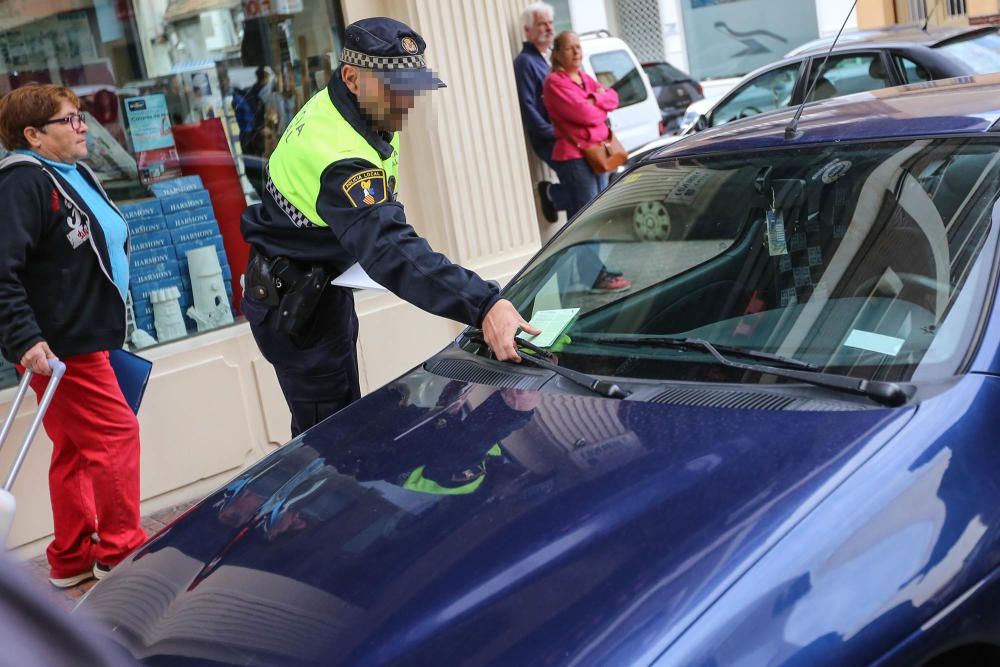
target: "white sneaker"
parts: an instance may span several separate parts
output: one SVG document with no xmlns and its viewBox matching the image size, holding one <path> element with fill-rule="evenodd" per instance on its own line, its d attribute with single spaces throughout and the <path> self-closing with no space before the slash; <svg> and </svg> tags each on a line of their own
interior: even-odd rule
<svg viewBox="0 0 1000 667">
<path fill-rule="evenodd" d="M 54 578 L 50 577 L 49 580 L 54 587 L 62 589 L 73 587 L 95 576 L 95 573 L 93 569 L 89 569 L 74 576 L 63 578 Z"/>
<path fill-rule="evenodd" d="M 92 572 L 92 576 L 99 581 L 109 574 L 111 570 L 111 566 L 105 566 L 99 563 L 100 562 L 95 562 Z"/>
</svg>

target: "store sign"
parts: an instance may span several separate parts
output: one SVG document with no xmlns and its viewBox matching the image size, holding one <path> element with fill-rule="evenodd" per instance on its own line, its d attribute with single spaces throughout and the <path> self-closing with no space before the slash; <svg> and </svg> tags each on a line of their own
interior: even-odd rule
<svg viewBox="0 0 1000 667">
<path fill-rule="evenodd" d="M 147 185 L 154 182 L 180 176 L 179 159 L 174 139 L 165 94 L 153 94 L 144 96 L 125 98 L 124 103 L 137 164 L 140 181 Z"/>
<path fill-rule="evenodd" d="M 303 0 L 243 0 L 243 10 L 246 18 L 255 18 L 296 13 L 303 11 Z"/>
<path fill-rule="evenodd" d="M 688 49 L 690 73 L 698 79 L 741 76 L 759 67 L 778 60 L 790 50 L 818 36 L 818 22 L 815 3 L 801 0 L 681 0 L 684 33 Z"/>
</svg>

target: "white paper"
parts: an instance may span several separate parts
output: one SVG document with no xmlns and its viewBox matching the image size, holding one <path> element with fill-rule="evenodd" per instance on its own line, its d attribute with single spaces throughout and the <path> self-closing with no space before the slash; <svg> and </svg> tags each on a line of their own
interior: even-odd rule
<svg viewBox="0 0 1000 667">
<path fill-rule="evenodd" d="M 357 262 L 344 272 L 332 280 L 332 284 L 344 287 L 359 289 L 366 289 L 380 291 L 388 291 L 385 287 L 374 281 Z"/>
<path fill-rule="evenodd" d="M 861 330 L 853 329 L 843 344 L 846 346 L 861 349 L 895 357 L 898 353 L 905 341 L 898 338 Z"/>
</svg>

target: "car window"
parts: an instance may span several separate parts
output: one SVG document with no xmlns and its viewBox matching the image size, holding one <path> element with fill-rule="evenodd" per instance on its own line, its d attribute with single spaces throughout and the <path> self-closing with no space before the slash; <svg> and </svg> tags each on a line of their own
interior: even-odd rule
<svg viewBox="0 0 1000 667">
<path fill-rule="evenodd" d="M 841 56 L 830 56 L 806 101 L 813 101 L 827 99 L 837 96 L 883 88 L 892 85 L 879 53 L 870 54 L 853 54 Z M 811 85 L 820 71 L 821 56 L 813 60 L 810 77 Z"/>
<path fill-rule="evenodd" d="M 593 373 L 625 377 L 711 381 L 748 381 L 721 371 L 708 357 L 651 346 L 602 344 L 601 336 L 700 338 L 718 344 L 795 357 L 828 372 L 889 381 L 952 377 L 968 353 L 987 297 L 989 269 L 997 254 L 993 214 L 1000 188 L 1000 141 L 941 140 L 879 141 L 849 145 L 835 144 L 664 160 L 637 168 L 611 185 L 510 284 L 505 293 L 526 319 L 549 309 L 578 309 L 558 351 L 560 365 Z M 590 288 L 601 269 L 619 272 L 633 282 L 625 292 L 596 293 Z"/>
<path fill-rule="evenodd" d="M 935 48 L 968 67 L 976 74 L 996 72 L 1000 71 L 1000 36 L 995 31 L 965 39 L 950 41 Z"/>
<path fill-rule="evenodd" d="M 894 55 L 894 59 L 898 69 L 902 74 L 905 83 L 918 83 L 928 81 L 932 79 L 931 75 L 924 67 L 901 55 Z"/>
<path fill-rule="evenodd" d="M 791 102 L 800 63 L 790 65 L 763 73 L 746 84 L 727 100 L 719 105 L 711 114 L 710 125 L 714 126 L 723 124 L 731 121 L 788 106 Z"/>
<path fill-rule="evenodd" d="M 605 87 L 614 89 L 618 94 L 620 108 L 641 102 L 646 99 L 647 93 L 639 72 L 633 60 L 626 51 L 618 50 L 594 55 L 590 57 L 590 63 L 596 80 Z"/>
<path fill-rule="evenodd" d="M 649 65 L 644 65 L 643 68 L 649 78 L 650 82 L 652 86 L 664 86 L 680 80 L 685 80 L 689 78 L 686 74 L 675 68 L 667 63 L 654 63 Z"/>
</svg>

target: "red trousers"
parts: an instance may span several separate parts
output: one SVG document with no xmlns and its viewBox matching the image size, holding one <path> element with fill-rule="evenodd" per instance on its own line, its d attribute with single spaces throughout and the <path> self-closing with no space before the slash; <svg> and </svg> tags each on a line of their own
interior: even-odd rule
<svg viewBox="0 0 1000 667">
<path fill-rule="evenodd" d="M 54 520 L 54 538 L 46 551 L 52 577 L 59 578 L 74 576 L 92 567 L 95 560 L 106 566 L 115 565 L 146 540 L 146 534 L 140 523 L 139 500 L 139 433 L 137 419 L 123 397 L 105 351 L 63 358 L 67 370 L 42 421 L 54 446 L 49 472 L 49 488 Z M 30 384 L 40 399 L 50 377 L 35 375 Z M 94 532 L 100 537 L 96 544 L 91 540 Z"/>
</svg>

